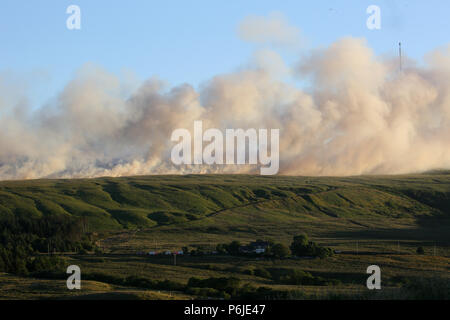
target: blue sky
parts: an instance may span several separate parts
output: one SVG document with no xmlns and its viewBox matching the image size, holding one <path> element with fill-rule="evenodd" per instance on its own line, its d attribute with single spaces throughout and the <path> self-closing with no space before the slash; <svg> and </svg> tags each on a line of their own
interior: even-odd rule
<svg viewBox="0 0 450 320">
<path fill-rule="evenodd" d="M 244 18 L 250 15 L 266 16 L 272 12 L 282 12 L 290 24 L 300 29 L 303 39 L 303 50 L 326 46 L 344 36 L 364 37 L 377 54 L 395 54 L 400 39 L 407 55 L 419 60 L 426 52 L 450 43 L 448 19 L 450 4 L 447 0 L 409 1 L 401 0 L 367 1 L 363 0 L 275 1 L 255 0 L 205 1 L 164 1 L 48 0 L 33 1 L 25 0 L 2 0 L 0 6 L 0 72 L 12 78 L 34 80 L 29 93 L 32 104 L 38 105 L 55 96 L 73 76 L 77 69 L 86 63 L 98 64 L 111 72 L 119 74 L 125 70 L 133 71 L 141 80 L 156 75 L 174 85 L 187 82 L 196 86 L 218 74 L 232 71 L 246 63 L 257 46 L 241 40 L 237 34 L 237 27 Z M 382 21 L 381 30 L 368 30 L 366 26 L 366 8 L 372 4 L 380 6 Z M 81 30 L 67 30 L 66 25 L 66 8 L 73 3 L 81 8 Z"/>
</svg>

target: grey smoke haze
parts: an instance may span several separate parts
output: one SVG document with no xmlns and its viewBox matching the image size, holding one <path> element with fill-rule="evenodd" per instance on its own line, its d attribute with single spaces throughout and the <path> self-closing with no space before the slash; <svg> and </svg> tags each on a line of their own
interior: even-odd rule
<svg viewBox="0 0 450 320">
<path fill-rule="evenodd" d="M 415 172 L 438 168 L 450 168 L 450 46 L 428 53 L 422 67 L 407 59 L 403 73 L 399 73 L 396 57 L 386 59 L 375 56 L 363 39 L 344 38 L 323 49 L 314 51 L 289 69 L 277 54 L 267 51 L 257 55 L 251 67 L 227 74 L 219 75 L 204 83 L 198 91 L 188 84 L 169 88 L 157 79 L 149 79 L 130 95 L 123 98 L 123 85 L 117 77 L 98 68 L 87 66 L 68 84 L 55 100 L 37 109 L 30 108 L 20 91 L 13 90 L 7 77 L 0 75 L 0 179 L 22 179 L 46 177 L 85 177 L 198 172 L 259 172 L 255 166 L 198 166 L 178 168 L 171 164 L 170 153 L 173 144 L 169 139 L 173 130 L 179 128 L 192 129 L 194 120 L 202 120 L 205 128 L 280 128 L 280 174 L 297 175 L 330 175 L 389 174 Z M 286 74 L 287 67 L 290 74 L 302 79 L 311 79 L 309 89 L 299 89 L 290 82 L 280 80 L 279 72 Z"/>
</svg>

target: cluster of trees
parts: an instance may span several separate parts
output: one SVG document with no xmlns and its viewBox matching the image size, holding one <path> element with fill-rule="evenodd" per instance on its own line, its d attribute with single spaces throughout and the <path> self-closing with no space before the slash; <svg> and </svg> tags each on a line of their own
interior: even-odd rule
<svg viewBox="0 0 450 320">
<path fill-rule="evenodd" d="M 300 256 L 306 256 L 324 258 L 333 255 L 333 249 L 321 246 L 309 240 L 306 234 L 293 237 L 293 241 L 290 246 L 290 249 L 293 255 Z"/>
<path fill-rule="evenodd" d="M 255 268 L 251 267 L 244 270 L 245 275 L 246 274 L 253 275 L 264 278 L 271 279 L 272 277 L 272 275 L 267 269 L 263 268 Z"/>
<path fill-rule="evenodd" d="M 264 255 L 268 257 L 279 258 L 284 258 L 289 256 L 290 252 L 288 247 L 281 243 L 276 243 L 271 240 L 268 240 L 268 245 L 265 249 Z M 227 244 L 218 244 L 216 247 L 216 251 L 221 254 L 239 255 L 243 253 L 239 250 L 242 245 L 240 242 L 235 240 Z M 257 242 L 264 242 L 261 240 L 257 240 Z"/>
<path fill-rule="evenodd" d="M 16 246 L 14 247 L 0 248 L 0 271 L 21 275 L 25 275 L 53 271 L 63 271 L 66 264 L 63 258 L 56 256 L 49 256 L 45 255 L 33 256 L 34 252 L 27 253 L 26 247 L 20 246 Z"/>
<path fill-rule="evenodd" d="M 197 247 L 190 249 L 188 248 L 190 247 L 182 247 L 182 249 L 183 253 L 187 255 L 198 256 L 202 256 L 211 252 L 205 248 L 201 246 L 197 246 Z"/>
<path fill-rule="evenodd" d="M 281 243 L 274 243 L 270 245 L 269 246 L 266 253 L 266 254 L 274 258 L 281 259 L 285 258 L 290 255 L 290 252 L 288 247 Z"/>
<path fill-rule="evenodd" d="M 264 252 L 264 256 L 272 258 L 281 259 L 285 258 L 291 255 L 300 256 L 318 257 L 323 258 L 333 255 L 333 249 L 321 246 L 309 240 L 307 234 L 303 234 L 294 237 L 290 247 L 288 247 L 281 243 L 276 243 L 271 240 L 266 241 L 268 245 Z M 218 244 L 216 248 L 216 252 L 223 254 L 237 255 L 242 254 L 240 251 L 241 243 L 235 240 L 227 244 Z"/>
<path fill-rule="evenodd" d="M 31 217 L 27 217 L 20 215 L 11 216 L 7 215 L 0 217 L 0 271 L 16 274 L 24 275 L 35 272 L 47 271 L 52 265 L 54 270 L 58 269 L 61 263 L 61 259 L 56 257 L 41 257 L 38 253 L 49 253 L 54 252 L 92 250 L 94 247 L 90 238 L 82 234 L 80 225 L 81 221 L 75 218 L 67 216 L 45 216 L 41 218 Z"/>
<path fill-rule="evenodd" d="M 239 248 L 242 246 L 240 242 L 235 240 L 227 244 L 218 244 L 216 247 L 216 251 L 221 254 L 225 254 L 236 255 L 240 254 Z"/>
<path fill-rule="evenodd" d="M 329 279 L 314 275 L 308 272 L 297 269 L 267 269 L 260 267 L 257 268 L 251 267 L 244 270 L 244 273 L 272 280 L 278 283 L 293 285 L 335 285 L 340 283 L 340 281 L 336 279 Z"/>
</svg>

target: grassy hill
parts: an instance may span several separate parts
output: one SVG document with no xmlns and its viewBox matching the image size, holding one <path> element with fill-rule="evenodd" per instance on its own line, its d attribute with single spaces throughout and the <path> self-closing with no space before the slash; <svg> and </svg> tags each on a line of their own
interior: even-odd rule
<svg viewBox="0 0 450 320">
<path fill-rule="evenodd" d="M 130 252 L 150 249 L 175 249 L 187 244 L 197 246 L 211 245 L 232 240 L 251 241 L 257 238 L 270 238 L 289 244 L 293 235 L 304 231 L 314 238 L 335 244 L 337 239 L 367 241 L 378 240 L 394 242 L 399 241 L 438 241 L 442 243 L 450 243 L 450 172 L 433 172 L 428 174 L 393 176 L 328 177 L 308 177 L 229 175 L 143 176 L 117 178 L 11 181 L 0 182 L 0 219 L 12 215 L 24 215 L 38 219 L 47 215 L 71 215 L 85 218 L 87 231 L 96 231 L 102 234 L 102 245 L 114 250 Z M 378 247 L 385 244 L 377 241 Z"/>
<path fill-rule="evenodd" d="M 239 175 L 138 176 L 140 177 L 56 180 L 6 181 L 0 183 L 0 217 L 10 215 L 26 215 L 38 218 L 47 215 L 70 215 L 87 217 L 91 230 L 117 230 L 125 228 L 142 228 L 194 221 L 215 215 L 225 210 L 257 206 L 258 210 L 268 210 L 278 215 L 273 218 L 282 220 L 297 216 L 316 218 L 343 218 L 347 219 L 374 218 L 413 218 L 423 222 L 429 218 L 450 218 L 450 174 L 446 172 L 419 175 L 334 178 L 290 177 L 282 176 L 270 177 Z"/>
</svg>

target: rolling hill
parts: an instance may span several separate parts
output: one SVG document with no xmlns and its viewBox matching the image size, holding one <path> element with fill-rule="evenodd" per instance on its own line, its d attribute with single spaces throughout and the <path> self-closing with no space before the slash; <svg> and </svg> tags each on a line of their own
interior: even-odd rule
<svg viewBox="0 0 450 320">
<path fill-rule="evenodd" d="M 292 219 L 296 217 L 317 219 L 338 218 L 354 220 L 369 219 L 375 220 L 409 218 L 421 222 L 450 217 L 450 172 L 439 172 L 416 175 L 390 176 L 332 177 L 309 177 L 230 175 L 143 176 L 115 178 L 56 180 L 0 181 L 0 217 L 11 215 L 24 215 L 38 218 L 48 215 L 71 215 L 87 218 L 90 230 L 114 230 L 153 227 L 192 222 L 215 216 L 226 210 L 244 210 L 249 207 L 275 214 L 274 220 Z"/>
</svg>

